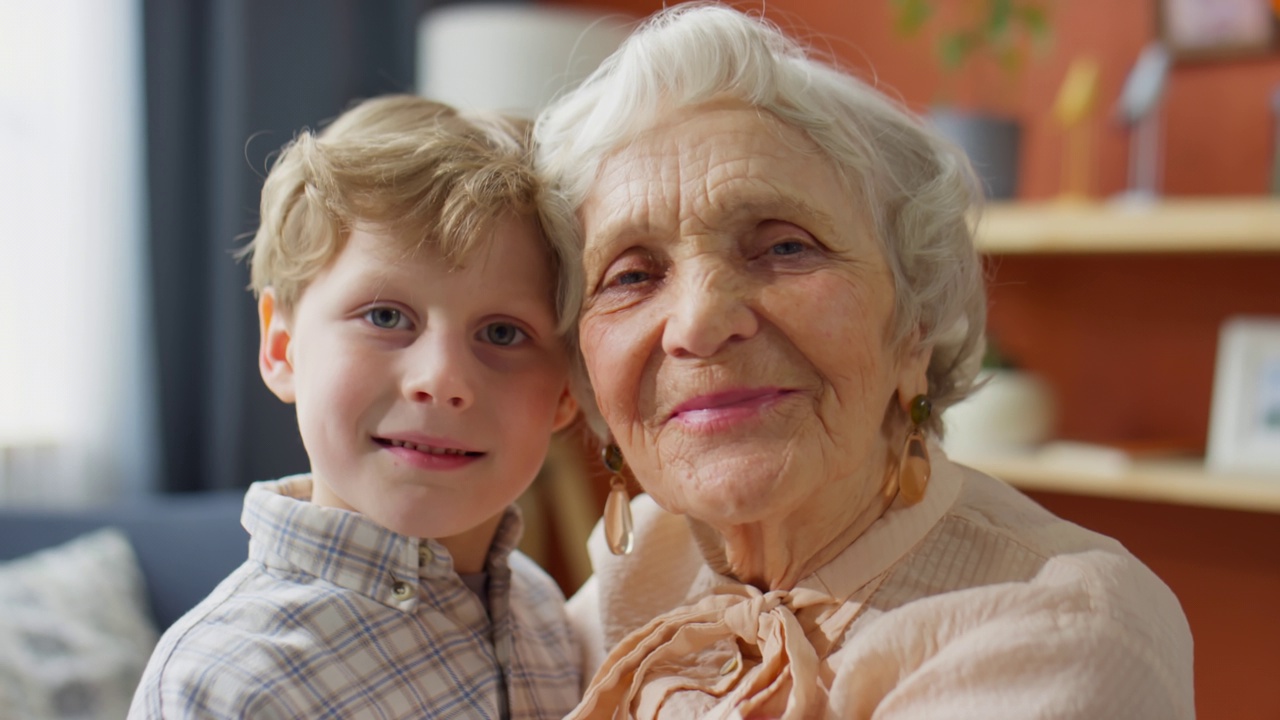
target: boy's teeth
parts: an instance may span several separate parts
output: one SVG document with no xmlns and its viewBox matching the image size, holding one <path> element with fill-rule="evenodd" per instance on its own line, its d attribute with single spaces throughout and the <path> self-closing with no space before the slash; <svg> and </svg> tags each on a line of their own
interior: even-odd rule
<svg viewBox="0 0 1280 720">
<path fill-rule="evenodd" d="M 430 454 L 437 455 L 465 455 L 467 451 L 449 448 L 441 448 L 430 446 L 424 446 L 404 441 L 396 440 L 390 440 L 389 443 L 394 446 L 403 447 Z"/>
</svg>

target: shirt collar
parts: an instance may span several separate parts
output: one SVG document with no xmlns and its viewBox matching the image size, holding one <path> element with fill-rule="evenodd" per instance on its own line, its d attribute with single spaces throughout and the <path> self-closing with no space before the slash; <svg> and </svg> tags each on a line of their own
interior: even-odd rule
<svg viewBox="0 0 1280 720">
<path fill-rule="evenodd" d="M 455 576 L 452 559 L 447 549 L 434 539 L 414 538 L 396 533 L 355 512 L 311 504 L 312 482 L 310 475 L 297 475 L 278 480 L 253 483 L 247 492 L 241 522 L 251 537 L 249 557 L 278 570 L 308 574 L 399 609 L 414 610 L 418 601 L 418 592 L 404 593 L 403 586 L 415 587 L 420 582 Z M 486 571 L 493 575 L 505 575 L 508 558 L 519 541 L 523 525 L 518 508 L 510 506 L 499 523 L 486 563 Z"/>
<path fill-rule="evenodd" d="M 942 449 L 936 442 L 930 442 L 929 447 L 931 471 L 924 498 L 912 505 L 905 502 L 899 494 L 887 511 L 838 556 L 797 585 L 801 587 L 822 591 L 837 599 L 846 598 L 888 570 L 919 545 L 954 505 L 960 493 L 962 482 L 959 467 L 949 461 Z"/>
</svg>

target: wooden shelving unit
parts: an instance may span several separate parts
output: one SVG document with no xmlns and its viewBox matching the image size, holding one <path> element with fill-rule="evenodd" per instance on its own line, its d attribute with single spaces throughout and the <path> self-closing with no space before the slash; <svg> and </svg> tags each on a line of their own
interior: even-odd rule
<svg viewBox="0 0 1280 720">
<path fill-rule="evenodd" d="M 1032 203 L 991 203 L 977 225 L 977 245 L 983 253 L 993 255 L 1156 254 L 1280 253 L 1280 198 L 1257 197 L 1169 198 L 1147 205 L 1126 205 L 1110 201 L 1088 202 L 1049 201 Z M 1022 489 L 1221 508 L 1280 514 L 1280 471 L 1271 477 L 1225 476 L 1207 473 L 1201 460 L 1138 460 L 1098 465 L 1029 455 L 960 460 Z"/>
<path fill-rule="evenodd" d="M 1167 199 L 1149 205 L 1133 206 L 1109 202 L 993 203 L 987 207 L 977 227 L 978 249 L 987 254 L 1221 253 L 1280 252 L 1280 199 L 1258 198 L 1193 198 Z"/>
<path fill-rule="evenodd" d="M 1273 477 L 1216 475 L 1207 473 L 1201 461 L 1189 459 L 1167 460 L 1136 460 L 1124 469 L 1092 469 L 1086 464 L 1046 461 L 1035 456 L 1008 456 L 967 459 L 960 461 L 1023 490 L 1063 493 L 1280 514 L 1280 473 Z"/>
</svg>

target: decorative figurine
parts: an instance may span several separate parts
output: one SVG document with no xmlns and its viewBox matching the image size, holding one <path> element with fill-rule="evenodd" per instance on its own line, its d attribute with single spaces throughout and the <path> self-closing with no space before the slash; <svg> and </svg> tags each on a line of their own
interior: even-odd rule
<svg viewBox="0 0 1280 720">
<path fill-rule="evenodd" d="M 1124 85 L 1117 109 L 1118 118 L 1126 127 L 1133 128 L 1130 139 L 1128 188 L 1120 200 L 1145 205 L 1158 198 L 1161 164 L 1161 118 L 1160 105 L 1166 85 L 1171 62 L 1169 53 L 1160 42 L 1148 44 L 1140 54 Z"/>
<path fill-rule="evenodd" d="M 1052 115 L 1064 129 L 1064 140 L 1060 197 L 1067 200 L 1083 200 L 1091 195 L 1093 172 L 1092 125 L 1089 121 L 1096 105 L 1100 68 L 1096 58 L 1076 58 L 1069 66 L 1053 106 Z"/>
</svg>

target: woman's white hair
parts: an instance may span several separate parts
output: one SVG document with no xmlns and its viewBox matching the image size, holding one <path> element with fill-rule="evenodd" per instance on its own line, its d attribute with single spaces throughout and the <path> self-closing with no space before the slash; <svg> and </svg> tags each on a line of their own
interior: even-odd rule
<svg viewBox="0 0 1280 720">
<path fill-rule="evenodd" d="M 895 289 L 894 344 L 916 337 L 933 350 L 928 372 L 928 393 L 935 410 L 929 429 L 941 434 L 940 413 L 972 392 L 983 348 L 986 305 L 981 263 L 973 245 L 971 226 L 981 203 L 981 187 L 963 153 L 878 90 L 823 61 L 767 21 L 718 4 L 690 3 L 663 10 L 649 19 L 584 82 L 545 110 L 534 126 L 537 167 L 572 208 L 581 207 L 603 159 L 672 110 L 730 98 L 767 112 L 810 137 L 843 176 L 857 206 L 867 209 L 893 275 Z M 587 395 L 582 406 L 594 410 Z"/>
</svg>

